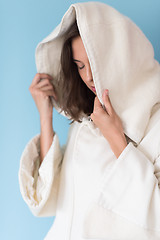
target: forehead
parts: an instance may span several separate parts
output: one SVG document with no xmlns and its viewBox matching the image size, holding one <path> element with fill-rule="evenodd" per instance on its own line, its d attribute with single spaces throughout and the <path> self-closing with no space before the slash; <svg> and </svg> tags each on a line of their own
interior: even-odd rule
<svg viewBox="0 0 160 240">
<path fill-rule="evenodd" d="M 87 58 L 87 56 L 82 40 L 80 36 L 76 37 L 72 39 L 71 47 L 72 45 L 73 58 L 79 60 Z"/>
</svg>

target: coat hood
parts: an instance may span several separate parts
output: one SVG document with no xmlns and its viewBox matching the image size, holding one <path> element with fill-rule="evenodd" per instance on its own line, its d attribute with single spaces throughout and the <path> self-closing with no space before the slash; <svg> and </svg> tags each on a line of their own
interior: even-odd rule
<svg viewBox="0 0 160 240">
<path fill-rule="evenodd" d="M 42 41 L 38 45 L 35 52 L 37 72 L 50 74 L 54 78 L 55 86 L 60 70 L 60 57 L 65 33 L 76 20 L 83 43 L 90 63 L 94 83 L 97 95 L 102 105 L 103 103 L 102 94 L 105 89 L 109 89 L 109 93 L 112 105 L 121 119 L 125 134 L 130 138 L 137 143 L 142 139 L 150 118 L 151 113 L 155 105 L 160 102 L 160 65 L 154 58 L 154 51 L 152 45 L 139 28 L 127 17 L 123 15 L 113 8 L 103 3 L 97 2 L 80 3 L 72 4 L 64 15 L 59 25 Z M 53 104 L 56 109 L 60 111 L 54 99 Z"/>
</svg>

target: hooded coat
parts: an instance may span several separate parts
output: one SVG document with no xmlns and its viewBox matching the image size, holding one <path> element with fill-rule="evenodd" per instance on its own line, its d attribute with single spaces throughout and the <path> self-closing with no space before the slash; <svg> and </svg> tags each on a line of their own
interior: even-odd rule
<svg viewBox="0 0 160 240">
<path fill-rule="evenodd" d="M 65 33 L 76 19 L 79 30 L 90 64 L 94 83 L 99 101 L 103 104 L 102 94 L 104 89 L 109 89 L 111 102 L 115 111 L 119 116 L 123 124 L 124 132 L 130 139 L 126 147 L 117 159 L 111 149 L 109 144 L 100 131 L 88 116 L 82 115 L 82 123 L 76 122 L 72 123 L 69 130 L 67 142 L 64 146 L 60 146 L 58 136 L 55 132 L 51 146 L 40 166 L 40 134 L 33 137 L 26 146 L 21 156 L 19 172 L 19 178 L 20 190 L 23 198 L 34 215 L 40 217 L 55 216 L 54 222 L 44 240 L 82 240 L 86 239 L 107 240 L 160 240 L 160 65 L 154 58 L 154 52 L 151 44 L 142 32 L 130 19 L 104 3 L 97 2 L 73 3 L 64 15 L 59 25 L 42 41 L 38 45 L 36 49 L 36 60 L 37 72 L 50 74 L 57 84 L 60 68 L 60 57 Z M 54 107 L 60 112 L 57 103 L 53 100 Z M 61 112 L 64 116 L 69 117 L 65 113 Z"/>
</svg>

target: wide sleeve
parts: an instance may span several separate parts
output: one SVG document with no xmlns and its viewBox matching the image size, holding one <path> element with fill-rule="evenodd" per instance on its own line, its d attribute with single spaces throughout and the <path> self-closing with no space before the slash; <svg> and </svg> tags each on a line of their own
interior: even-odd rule
<svg viewBox="0 0 160 240">
<path fill-rule="evenodd" d="M 90 205 L 86 214 L 83 231 L 84 237 L 106 239 L 106 237 L 113 239 L 125 239 L 129 240 L 133 239 L 144 240 L 160 240 L 160 153 L 160 124 L 150 132 L 146 138 L 142 142 L 139 147 L 134 146 L 132 142 L 129 143 L 116 161 L 109 173 L 104 174 L 100 187 L 96 193 L 95 198 L 91 205 Z M 153 160 L 153 155 L 157 157 Z"/>
<path fill-rule="evenodd" d="M 40 166 L 40 135 L 37 135 L 30 140 L 26 146 L 23 152 L 20 160 L 20 164 L 18 176 L 19 179 L 20 191 L 24 200 L 27 204 L 31 211 L 34 215 L 40 217 L 55 216 L 56 210 L 56 205 L 58 189 L 59 188 L 60 172 L 63 159 L 63 155 L 65 150 L 65 145 L 62 147 L 60 147 L 59 140 L 56 133 L 54 134 L 52 143 L 46 155 L 43 160 Z"/>
</svg>

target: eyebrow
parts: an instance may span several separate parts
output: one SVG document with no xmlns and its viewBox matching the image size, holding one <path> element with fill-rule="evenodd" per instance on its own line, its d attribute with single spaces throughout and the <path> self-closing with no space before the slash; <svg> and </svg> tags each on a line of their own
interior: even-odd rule
<svg viewBox="0 0 160 240">
<path fill-rule="evenodd" d="M 74 59 L 73 60 L 73 61 L 80 62 L 81 62 L 81 61 Z"/>
</svg>

